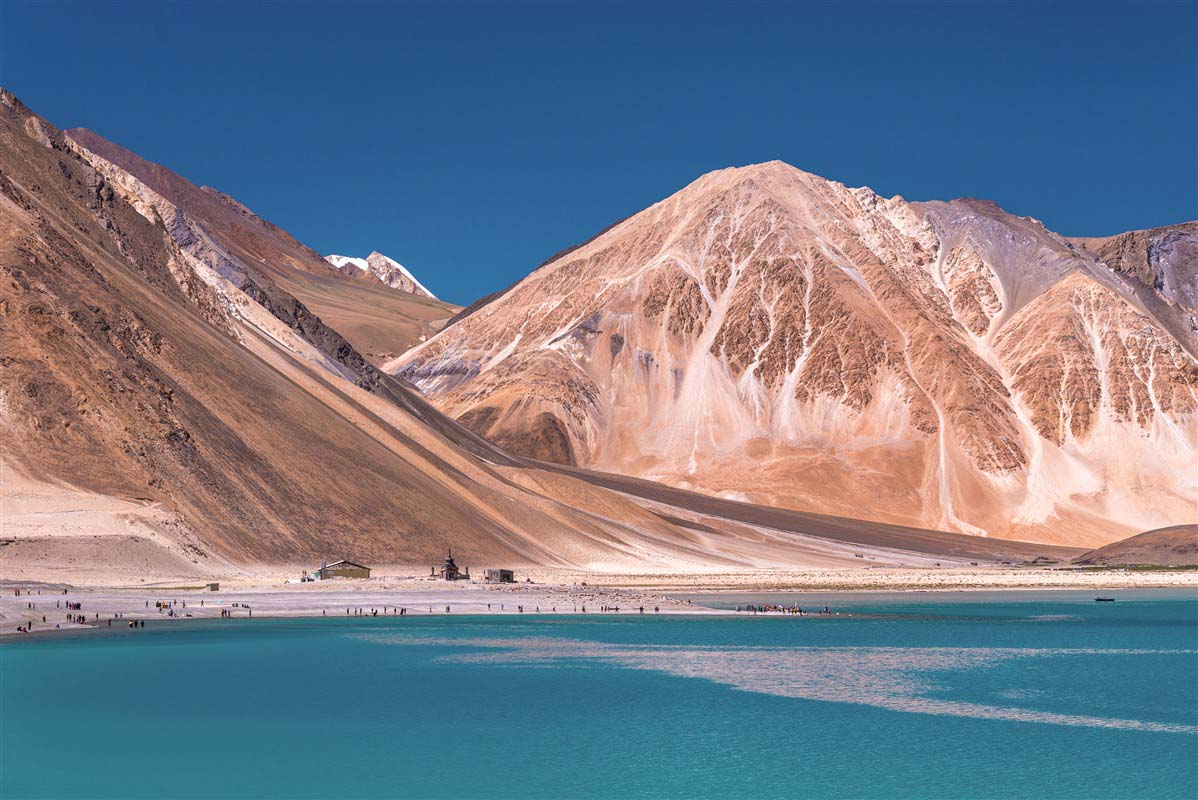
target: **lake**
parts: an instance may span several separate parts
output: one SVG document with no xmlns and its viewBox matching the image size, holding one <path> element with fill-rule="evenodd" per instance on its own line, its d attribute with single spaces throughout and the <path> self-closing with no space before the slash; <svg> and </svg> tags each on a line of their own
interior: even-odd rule
<svg viewBox="0 0 1198 800">
<path fill-rule="evenodd" d="M 761 602 L 832 608 L 834 616 L 668 616 L 430 617 L 164 622 L 134 631 L 13 639 L 0 644 L 0 797 L 531 797 L 1192 798 L 1198 795 L 1198 594 L 1191 591 L 1117 591 L 1115 603 L 1094 603 L 1094 592 L 745 595 L 691 595 L 695 603 L 726 608 Z"/>
</svg>

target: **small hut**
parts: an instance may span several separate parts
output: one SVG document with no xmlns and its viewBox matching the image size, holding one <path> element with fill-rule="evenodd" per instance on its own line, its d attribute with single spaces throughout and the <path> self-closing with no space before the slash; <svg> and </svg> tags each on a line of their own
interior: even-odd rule
<svg viewBox="0 0 1198 800">
<path fill-rule="evenodd" d="M 318 580 L 324 580 L 334 578 L 370 578 L 370 568 L 347 560 L 340 560 L 329 564 L 325 564 L 313 572 L 313 576 Z"/>
</svg>

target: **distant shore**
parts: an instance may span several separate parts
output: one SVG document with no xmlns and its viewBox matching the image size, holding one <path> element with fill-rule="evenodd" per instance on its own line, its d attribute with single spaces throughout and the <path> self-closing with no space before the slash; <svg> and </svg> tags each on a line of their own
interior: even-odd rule
<svg viewBox="0 0 1198 800">
<path fill-rule="evenodd" d="M 126 586 L 74 585 L 50 582 L 0 581 L 0 635 L 12 635 L 32 621 L 32 634 L 127 626 L 133 620 L 176 622 L 191 619 L 393 616 L 461 615 L 586 614 L 718 614 L 735 613 L 702 607 L 685 599 L 685 595 L 721 592 L 750 593 L 855 591 L 1102 590 L 1161 588 L 1198 588 L 1198 570 L 1173 569 L 1131 570 L 976 569 L 914 570 L 769 570 L 707 574 L 629 574 L 568 572 L 531 569 L 520 574 L 533 582 L 495 585 L 469 581 L 443 582 L 397 568 L 367 580 L 332 580 L 299 584 L 284 582 L 293 571 L 283 568 L 222 579 L 220 591 L 210 591 L 194 578 Z M 84 623 L 68 621 L 68 615 L 83 615 Z M 67 608 L 67 603 L 82 604 L 78 609 Z"/>
<path fill-rule="evenodd" d="M 535 581 L 542 578 L 547 582 L 586 580 L 591 587 L 625 587 L 648 591 L 687 592 L 738 591 L 933 591 L 1051 589 L 1198 588 L 1198 568 L 1063 568 L 1051 567 L 959 568 L 921 569 L 888 567 L 850 570 L 815 569 L 811 570 L 780 569 L 703 574 L 593 574 L 529 571 Z"/>
</svg>

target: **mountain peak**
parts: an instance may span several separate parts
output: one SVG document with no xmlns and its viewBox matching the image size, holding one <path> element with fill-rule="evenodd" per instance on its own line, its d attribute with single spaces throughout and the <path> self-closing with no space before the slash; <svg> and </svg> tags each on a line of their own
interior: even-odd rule
<svg viewBox="0 0 1198 800">
<path fill-rule="evenodd" d="M 752 163 L 739 166 L 731 166 L 711 171 L 700 176 L 693 184 L 704 182 L 722 184 L 734 184 L 746 180 L 819 181 L 835 183 L 821 176 L 808 172 L 783 161 L 775 159 L 770 161 Z"/>
<path fill-rule="evenodd" d="M 521 455 L 638 477 L 752 502 L 976 533 L 1090 545 L 1183 517 L 1195 494 L 1133 488 L 1170 486 L 1166 477 L 1193 462 L 1193 446 L 1158 437 L 1194 428 L 1198 366 L 1169 331 L 1185 329 L 1167 298 L 1183 297 L 1189 245 L 1182 235 L 1129 244 L 1119 276 L 1027 217 L 1017 217 L 984 200 L 914 203 L 831 181 L 778 160 L 714 171 L 547 263 L 497 299 L 386 366 L 427 392 L 441 408 L 478 433 Z M 1127 449 L 1113 462 L 1111 440 Z"/>
<path fill-rule="evenodd" d="M 435 300 L 436 296 L 415 278 L 410 271 L 397 261 L 373 249 L 367 258 L 363 258 L 332 254 L 325 256 L 326 260 L 344 274 L 363 275 L 396 289 Z"/>
</svg>

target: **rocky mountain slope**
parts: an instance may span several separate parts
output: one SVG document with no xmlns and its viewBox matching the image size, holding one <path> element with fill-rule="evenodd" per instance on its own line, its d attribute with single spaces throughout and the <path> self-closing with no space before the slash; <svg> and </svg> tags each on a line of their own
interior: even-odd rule
<svg viewBox="0 0 1198 800">
<path fill-rule="evenodd" d="M 384 362 L 433 334 L 458 308 L 431 298 L 395 291 L 381 282 L 360 280 L 345 274 L 309 248 L 230 197 L 208 187 L 198 187 L 163 166 L 149 162 L 88 130 L 78 129 L 66 131 L 66 142 L 142 210 L 162 218 L 177 245 L 237 284 L 245 272 L 260 287 L 275 287 L 295 298 L 346 338 L 372 365 Z"/>
<path fill-rule="evenodd" d="M 58 568 L 130 580 L 191 569 L 199 576 L 255 564 L 304 564 L 342 556 L 375 563 L 432 564 L 450 543 L 467 564 L 535 564 L 593 569 L 699 571 L 734 567 L 846 565 L 863 556 L 881 565 L 1071 557 L 1070 551 L 1023 544 L 1001 545 L 965 536 L 726 504 L 620 478 L 532 464 L 508 454 L 437 411 L 407 384 L 379 371 L 359 349 L 370 314 L 397 345 L 409 334 L 382 312 L 422 307 L 445 313 L 445 305 L 344 279 L 314 253 L 237 203 L 81 131 L 65 135 L 0 89 L 0 441 L 0 494 L 5 510 L 0 546 L 6 572 L 34 579 Z"/>
<path fill-rule="evenodd" d="M 437 298 L 426 288 L 400 263 L 374 250 L 366 259 L 339 255 L 329 255 L 324 258 L 343 274 L 375 281 L 395 289 L 436 300 Z"/>
<path fill-rule="evenodd" d="M 1198 223 L 1088 242 L 1064 240 L 1038 223 L 977 200 L 913 203 L 853 188 L 775 162 L 707 174 L 677 193 L 547 263 L 514 287 L 464 314 L 437 336 L 384 366 L 420 387 L 442 410 L 515 454 L 656 480 L 714 495 L 769 505 L 996 536 L 1095 546 L 1156 526 L 1194 521 L 1198 499 L 1198 375 L 1194 296 L 1198 289 Z"/>
</svg>

